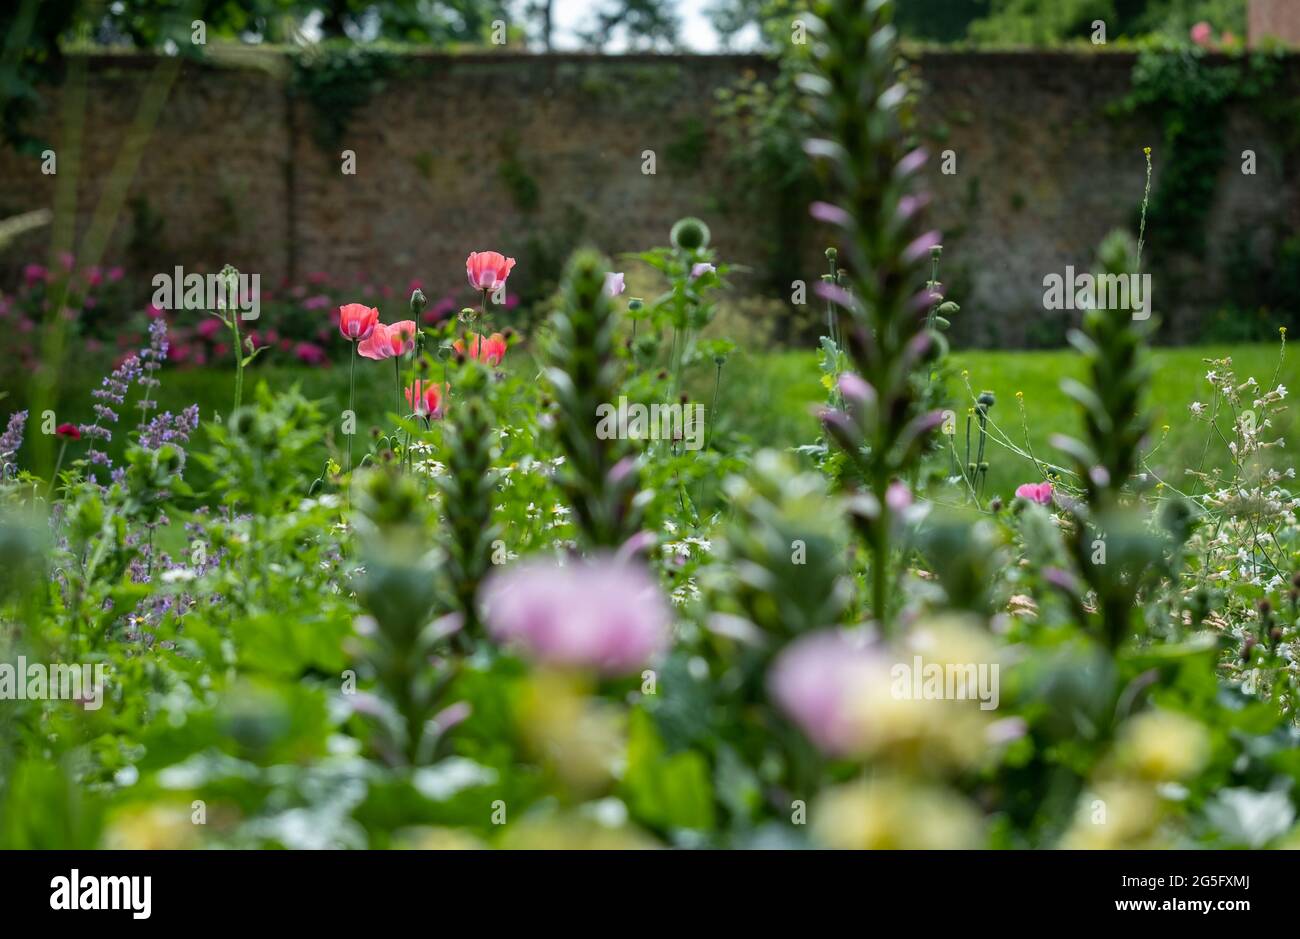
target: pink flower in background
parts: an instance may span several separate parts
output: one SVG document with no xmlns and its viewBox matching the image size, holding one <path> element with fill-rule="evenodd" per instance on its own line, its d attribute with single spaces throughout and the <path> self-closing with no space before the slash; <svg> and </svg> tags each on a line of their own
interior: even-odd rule
<svg viewBox="0 0 1300 939">
<path fill-rule="evenodd" d="M 222 323 L 215 318 L 209 318 L 202 321 L 196 328 L 197 334 L 204 339 L 212 339 L 222 328 Z"/>
<path fill-rule="evenodd" d="M 693 265 L 690 274 L 692 280 L 696 279 L 708 273 L 712 273 L 716 271 L 715 265 L 705 262 L 700 262 Z"/>
<path fill-rule="evenodd" d="M 446 385 L 439 385 L 433 382 L 416 379 L 412 384 L 404 389 L 404 395 L 415 416 L 440 419 L 444 416 L 448 389 Z"/>
<path fill-rule="evenodd" d="M 897 515 L 907 509 L 912 503 L 912 494 L 907 485 L 900 481 L 896 480 L 890 483 L 886 491 L 885 501 L 890 511 Z"/>
<path fill-rule="evenodd" d="M 1190 33 L 1190 37 L 1193 42 L 1203 47 L 1209 47 L 1213 41 L 1213 34 L 1211 25 L 1205 21 L 1201 21 L 1192 26 Z"/>
<path fill-rule="evenodd" d="M 23 275 L 27 284 L 30 285 L 40 282 L 46 279 L 47 271 L 44 266 L 37 264 L 26 264 L 23 269 Z"/>
<path fill-rule="evenodd" d="M 1041 483 L 1028 483 L 1020 485 L 1015 491 L 1015 496 L 1043 505 L 1051 504 L 1053 497 L 1053 488 L 1051 483 L 1046 481 Z"/>
<path fill-rule="evenodd" d="M 625 289 L 625 275 L 621 272 L 610 272 L 605 274 L 604 289 L 606 294 L 610 297 L 616 297 L 623 293 Z"/>
<path fill-rule="evenodd" d="M 867 743 L 872 715 L 865 705 L 876 694 L 890 686 L 889 667 L 879 653 L 836 630 L 825 630 L 806 635 L 789 644 L 778 656 L 768 676 L 769 691 L 778 705 L 820 750 L 833 756 L 846 756 L 861 752 Z"/>
<path fill-rule="evenodd" d="M 342 335 L 350 341 L 367 340 L 373 331 L 378 321 L 379 311 L 375 308 L 367 307 L 363 304 L 353 303 L 339 307 L 339 328 Z"/>
<path fill-rule="evenodd" d="M 121 281 L 124 276 L 124 269 L 120 266 L 114 266 L 108 270 L 108 278 L 110 282 L 115 283 Z"/>
<path fill-rule="evenodd" d="M 299 361 L 309 365 L 320 365 L 326 362 L 326 354 L 323 348 L 311 342 L 299 342 L 294 348 L 294 355 Z"/>
<path fill-rule="evenodd" d="M 494 333 L 493 335 L 482 339 L 477 335 L 470 335 L 467 352 L 465 343 L 460 340 L 454 342 L 453 347 L 457 352 L 482 362 L 489 367 L 494 367 L 502 361 L 507 350 L 508 346 L 502 333 Z"/>
<path fill-rule="evenodd" d="M 467 257 L 466 268 L 469 283 L 475 290 L 492 290 L 505 283 L 516 261 L 512 258 L 508 258 L 495 251 L 473 252 Z"/>
<path fill-rule="evenodd" d="M 433 324 L 439 322 L 455 312 L 456 306 L 455 300 L 449 297 L 444 297 L 423 314 L 423 319 L 426 324 Z"/>
<path fill-rule="evenodd" d="M 332 306 L 332 302 L 331 298 L 325 295 L 315 295 L 304 300 L 302 305 L 305 310 L 313 311 L 328 308 Z"/>
<path fill-rule="evenodd" d="M 670 609 L 659 586 L 643 566 L 606 557 L 575 560 L 562 567 L 549 560 L 529 560 L 490 576 L 480 595 L 489 634 L 498 642 L 520 649 L 526 656 L 549 665 L 592 669 L 609 676 L 633 673 L 670 646 Z"/>
</svg>

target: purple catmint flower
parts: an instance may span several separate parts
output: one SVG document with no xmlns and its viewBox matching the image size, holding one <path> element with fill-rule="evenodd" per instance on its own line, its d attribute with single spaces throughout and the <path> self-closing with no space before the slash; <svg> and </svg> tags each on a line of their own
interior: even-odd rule
<svg viewBox="0 0 1300 939">
<path fill-rule="evenodd" d="M 29 412 L 25 409 L 11 414 L 5 431 L 0 437 L 0 462 L 5 462 L 11 460 L 23 443 L 25 427 Z"/>
<path fill-rule="evenodd" d="M 199 417 L 197 405 L 192 405 L 176 416 L 169 411 L 158 415 L 142 428 L 138 442 L 143 449 L 156 450 L 166 444 L 173 444 L 184 460 L 184 444 L 188 443 L 191 433 L 197 428 Z"/>
<path fill-rule="evenodd" d="M 670 611 L 662 591 L 643 566 L 604 557 L 588 560 L 577 560 L 561 567 L 550 561 L 529 560 L 491 576 L 483 588 L 481 600 L 489 633 L 498 642 L 521 649 L 526 656 L 550 665 L 593 669 L 607 675 L 631 674 L 668 647 L 670 640 Z"/>
</svg>

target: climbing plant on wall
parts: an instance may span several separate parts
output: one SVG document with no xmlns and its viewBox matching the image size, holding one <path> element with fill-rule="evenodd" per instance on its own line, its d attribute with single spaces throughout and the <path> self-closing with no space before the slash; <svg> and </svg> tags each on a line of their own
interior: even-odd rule
<svg viewBox="0 0 1300 939">
<path fill-rule="evenodd" d="M 1116 107 L 1121 116 L 1139 114 L 1156 120 L 1161 139 L 1156 147 L 1161 166 L 1158 185 L 1151 198 L 1150 215 L 1166 247 L 1200 255 L 1205 249 L 1205 222 L 1212 207 L 1219 174 L 1227 158 L 1224 130 L 1230 108 L 1246 104 L 1262 110 L 1278 107 L 1273 95 L 1281 70 L 1277 54 L 1212 56 L 1199 49 L 1164 45 L 1142 51 L 1133 67 L 1131 91 Z"/>
</svg>

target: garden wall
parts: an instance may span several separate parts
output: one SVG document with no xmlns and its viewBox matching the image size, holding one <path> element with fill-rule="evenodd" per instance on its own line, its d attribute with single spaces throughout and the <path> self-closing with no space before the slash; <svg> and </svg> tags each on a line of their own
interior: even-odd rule
<svg viewBox="0 0 1300 939">
<path fill-rule="evenodd" d="M 148 136 L 105 260 L 124 264 L 145 295 L 151 275 L 181 265 L 188 270 L 214 270 L 227 261 L 270 282 L 324 272 L 387 282 L 399 291 L 418 277 L 432 293 L 455 288 L 468 250 L 495 248 L 519 257 L 519 286 L 540 293 L 573 243 L 589 239 L 611 254 L 661 244 L 676 217 L 696 213 L 710 222 L 723 257 L 756 269 L 740 286 L 756 292 L 773 241 L 771 220 L 738 209 L 738 179 L 725 163 L 725 133 L 714 123 L 715 92 L 745 74 L 771 70 L 761 59 L 742 56 L 624 56 L 478 54 L 412 57 L 397 74 L 364 72 L 372 86 L 358 95 L 356 81 L 305 89 L 282 59 L 258 54 L 240 67 L 185 64 Z M 1159 185 L 1162 139 L 1157 123 L 1109 113 L 1128 88 L 1134 57 L 1118 53 L 927 53 L 918 60 L 925 83 L 920 128 L 933 151 L 953 150 L 957 172 L 945 176 L 931 163 L 937 222 L 946 234 L 944 279 L 963 306 L 957 333 L 962 341 L 1016 345 L 1059 342 L 1067 315 L 1042 309 L 1043 275 L 1088 264 L 1101 237 L 1116 225 L 1134 225 L 1145 174 L 1142 146 L 1153 146 Z M 1234 110 L 1225 122 L 1225 155 L 1205 222 L 1208 250 L 1174 270 L 1193 285 L 1173 311 L 1161 305 L 1162 285 L 1154 286 L 1165 340 L 1194 340 L 1229 288 L 1228 277 L 1251 257 L 1272 258 L 1279 240 L 1300 230 L 1292 126 L 1278 126 Z M 117 55 L 90 57 L 76 216 L 83 232 L 107 189 L 145 88 L 158 80 L 157 59 Z M 0 148 L 0 218 L 53 203 L 55 178 L 41 173 L 39 156 Z M 52 90 L 31 128 L 59 153 L 59 172 L 70 172 L 72 145 L 58 131 L 62 91 Z M 43 260 L 49 234 L 25 234 L 0 257 L 7 282 L 26 261 Z M 802 250 L 810 280 L 817 275 L 821 238 L 811 233 Z M 1146 250 L 1161 253 L 1161 218 L 1150 220 Z M 1241 174 L 1241 150 L 1257 152 L 1257 175 Z M 1294 96 L 1298 59 L 1286 62 L 1287 94 Z M 355 153 L 355 175 L 342 172 L 343 150 Z M 647 149 L 655 151 L 656 173 L 642 172 Z"/>
</svg>

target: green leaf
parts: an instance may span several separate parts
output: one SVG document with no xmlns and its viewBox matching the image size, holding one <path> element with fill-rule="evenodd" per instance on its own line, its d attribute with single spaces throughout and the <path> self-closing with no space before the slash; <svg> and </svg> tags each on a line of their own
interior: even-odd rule
<svg viewBox="0 0 1300 939">
<path fill-rule="evenodd" d="M 707 762 L 703 755 L 693 750 L 687 750 L 668 756 L 649 715 L 638 708 L 631 713 L 628 749 L 628 764 L 623 786 L 626 800 L 634 816 L 643 823 L 661 829 L 690 829 L 710 832 L 715 826 L 713 795 Z"/>
</svg>

